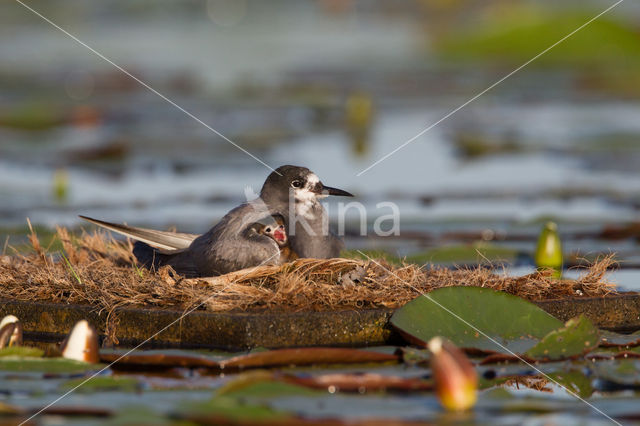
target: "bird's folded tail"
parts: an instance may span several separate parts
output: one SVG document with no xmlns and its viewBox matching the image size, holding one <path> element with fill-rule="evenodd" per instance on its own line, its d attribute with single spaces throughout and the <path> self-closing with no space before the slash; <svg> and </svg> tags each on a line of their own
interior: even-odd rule
<svg viewBox="0 0 640 426">
<path fill-rule="evenodd" d="M 94 224 L 129 237 L 147 244 L 150 248 L 154 248 L 167 251 L 186 249 L 198 235 L 155 230 L 128 226 L 104 221 L 80 215 L 79 217 Z"/>
</svg>

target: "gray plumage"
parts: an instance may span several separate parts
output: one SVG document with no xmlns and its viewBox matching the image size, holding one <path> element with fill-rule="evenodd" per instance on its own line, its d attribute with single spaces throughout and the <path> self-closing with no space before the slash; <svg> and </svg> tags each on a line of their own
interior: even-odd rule
<svg viewBox="0 0 640 426">
<path fill-rule="evenodd" d="M 275 265 L 280 263 L 280 248 L 276 242 L 268 236 L 259 234 L 251 224 L 263 221 L 268 214 L 259 203 L 248 202 L 233 209 L 222 218 L 223 219 L 206 233 L 196 237 L 187 248 L 172 250 L 159 250 L 145 243 L 137 242 L 134 247 L 134 254 L 142 265 L 155 269 L 164 265 L 170 265 L 179 273 L 189 277 L 202 276 L 215 276 L 258 265 Z"/>
<path fill-rule="evenodd" d="M 249 225 L 264 220 L 265 212 L 258 203 L 248 202 L 235 208 L 225 215 L 210 231 L 195 239 L 183 255 L 188 257 L 194 264 L 199 274 L 205 276 L 219 275 L 241 269 L 259 265 L 275 265 L 279 263 L 280 248 L 272 238 L 259 234 Z"/>
<path fill-rule="evenodd" d="M 251 224 L 258 222 L 265 222 L 270 217 L 261 204 L 249 202 L 236 207 L 224 216 L 221 221 L 206 233 L 201 235 L 174 233 L 120 225 L 81 216 L 83 219 L 138 240 L 135 244 L 133 252 L 140 264 L 151 269 L 156 269 L 164 265 L 170 265 L 179 273 L 188 277 L 221 275 L 241 269 L 259 265 L 274 265 L 280 263 L 280 247 L 272 238 L 258 233 Z"/>
<path fill-rule="evenodd" d="M 291 248 L 299 257 L 327 258 L 338 257 L 344 245 L 341 239 L 329 231 L 326 223 L 328 214 L 317 199 L 330 195 L 352 196 L 345 191 L 324 186 L 309 169 L 295 166 L 281 166 L 267 177 L 258 199 L 243 204 L 231 210 L 207 233 L 200 235 L 166 232 L 115 224 L 85 217 L 80 217 L 98 225 L 138 240 L 134 246 L 134 253 L 140 264 L 153 269 L 169 264 L 179 273 L 189 277 L 221 275 L 244 268 L 261 265 L 275 265 L 281 262 L 279 245 L 273 238 L 257 232 L 251 224 L 273 221 L 273 215 L 281 215 L 284 219 Z"/>
<path fill-rule="evenodd" d="M 173 250 L 186 248 L 200 235 L 155 230 L 112 223 L 96 219 L 81 215 L 79 215 L 80 218 L 115 232 L 128 236 L 137 240 L 151 245 L 158 249 L 171 251 Z"/>
</svg>

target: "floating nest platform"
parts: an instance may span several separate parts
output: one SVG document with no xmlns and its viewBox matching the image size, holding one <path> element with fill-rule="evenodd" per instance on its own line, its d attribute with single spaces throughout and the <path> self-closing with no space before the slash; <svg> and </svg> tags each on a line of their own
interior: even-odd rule
<svg viewBox="0 0 640 426">
<path fill-rule="evenodd" d="M 636 294 L 618 294 L 613 285 L 605 281 L 605 272 L 615 262 L 611 256 L 598 259 L 576 280 L 559 280 L 544 271 L 518 277 L 508 276 L 483 267 L 459 269 L 408 264 L 392 265 L 383 260 L 333 259 L 302 259 L 280 266 L 265 266 L 247 269 L 217 277 L 187 279 L 177 274 L 169 266 L 153 272 L 136 267 L 131 243 L 114 240 L 110 235 L 99 232 L 74 236 L 61 227 L 56 234 L 62 249 L 54 253 L 42 247 L 34 232 L 30 236 L 33 251 L 0 258 L 0 315 L 12 313 L 23 321 L 27 338 L 44 341 L 57 341 L 66 334 L 76 320 L 86 318 L 97 327 L 108 343 L 125 346 L 138 344 L 150 338 L 145 346 L 208 347 L 236 349 L 260 346 L 271 347 L 327 345 L 351 346 L 376 345 L 393 342 L 394 336 L 387 322 L 393 311 L 419 295 L 444 286 L 478 286 L 507 292 L 531 300 L 562 320 L 584 313 L 602 327 L 620 330 L 640 329 L 640 302 Z M 162 333 L 152 336 L 166 327 Z"/>
</svg>

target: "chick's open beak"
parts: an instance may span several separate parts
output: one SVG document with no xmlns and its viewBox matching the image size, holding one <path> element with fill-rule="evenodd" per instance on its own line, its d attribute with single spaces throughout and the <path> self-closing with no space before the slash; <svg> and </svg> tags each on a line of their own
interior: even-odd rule
<svg viewBox="0 0 640 426">
<path fill-rule="evenodd" d="M 279 228 L 275 230 L 273 234 L 277 242 L 282 243 L 286 242 L 287 238 L 286 233 L 284 229 L 284 227 L 279 227 Z"/>
</svg>

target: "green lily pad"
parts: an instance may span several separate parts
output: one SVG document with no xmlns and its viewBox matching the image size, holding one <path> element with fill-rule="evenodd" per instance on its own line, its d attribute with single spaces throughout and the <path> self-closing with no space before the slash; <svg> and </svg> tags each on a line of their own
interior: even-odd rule
<svg viewBox="0 0 640 426">
<path fill-rule="evenodd" d="M 94 377 L 87 381 L 87 378 L 80 378 L 67 381 L 61 385 L 62 390 L 67 390 L 77 388 L 74 392 L 86 393 L 107 391 L 130 392 L 136 392 L 141 387 L 137 380 L 131 377 L 107 376 L 102 376 L 100 377 Z"/>
<path fill-rule="evenodd" d="M 293 414 L 287 411 L 270 408 L 268 403 L 275 398 L 291 396 L 308 397 L 321 397 L 326 396 L 327 392 L 310 389 L 306 387 L 273 379 L 272 373 L 265 371 L 256 371 L 240 376 L 234 381 L 238 384 L 229 383 L 224 387 L 228 390 L 220 392 L 219 390 L 211 401 L 185 404 L 174 416 L 183 419 L 204 423 L 211 422 L 220 423 L 224 421 L 243 423 L 258 422 L 266 424 L 288 421 L 293 421 Z"/>
<path fill-rule="evenodd" d="M 0 349 L 0 358 L 7 357 L 23 357 L 38 358 L 42 357 L 44 353 L 41 349 L 29 347 L 21 346 L 14 346 Z"/>
<path fill-rule="evenodd" d="M 583 398 L 588 398 L 593 394 L 594 390 L 590 379 L 581 371 L 573 369 L 568 371 L 556 372 L 548 374 L 548 376 L 575 394 Z"/>
<path fill-rule="evenodd" d="M 0 126 L 7 127 L 12 129 L 32 131 L 38 131 L 47 130 L 62 124 L 63 121 L 60 115 L 60 107 L 44 101 L 39 101 L 17 106 L 12 110 L 0 117 Z"/>
<path fill-rule="evenodd" d="M 473 263 L 504 262 L 513 261 L 518 255 L 517 250 L 507 248 L 484 242 L 475 242 L 477 243 L 462 245 L 454 245 L 436 248 L 407 256 L 404 260 L 408 263 L 424 264 L 429 263 L 449 264 L 458 263 Z"/>
<path fill-rule="evenodd" d="M 553 360 L 565 359 L 570 357 L 584 354 L 594 349 L 598 346 L 600 339 L 599 331 L 588 318 L 581 314 L 579 317 L 571 319 L 566 323 L 565 327 L 552 331 L 533 347 L 526 352 L 526 355 L 536 359 Z"/>
<path fill-rule="evenodd" d="M 612 358 L 616 357 L 622 359 L 629 356 L 634 357 L 636 356 L 636 354 L 640 355 L 640 347 L 636 346 L 627 348 L 628 347 L 617 347 L 599 347 L 588 354 L 588 358 L 597 360 L 601 359 Z"/>
<path fill-rule="evenodd" d="M 272 380 L 270 381 L 259 381 L 230 392 L 224 395 L 245 398 L 251 397 L 262 398 L 267 398 L 296 395 L 315 396 L 327 394 L 326 393 L 310 389 L 306 387 L 279 381 Z"/>
<path fill-rule="evenodd" d="M 109 426 L 128 426 L 137 424 L 142 425 L 167 425 L 180 426 L 175 421 L 163 415 L 156 412 L 152 409 L 148 407 L 137 405 L 132 405 L 130 406 L 126 406 L 120 410 L 110 419 L 105 423 Z"/>
<path fill-rule="evenodd" d="M 513 7 L 506 11 L 495 15 L 476 26 L 468 26 L 465 31 L 457 31 L 435 44 L 435 48 L 446 58 L 467 61 L 498 61 L 502 63 L 521 63 L 539 53 L 541 49 L 554 43 L 592 18 L 593 15 L 578 11 L 549 14 L 539 8 Z M 554 67 L 571 65 L 575 66 L 603 68 L 602 65 L 621 64 L 627 67 L 638 65 L 637 57 L 640 52 L 639 36 L 634 28 L 621 20 L 602 17 L 591 22 L 587 31 L 581 31 L 530 64 L 535 67 Z M 609 48 L 616 45 L 615 51 Z"/>
<path fill-rule="evenodd" d="M 236 422 L 264 422 L 264 424 L 270 424 L 267 422 L 275 422 L 288 420 L 292 418 L 291 414 L 284 412 L 272 409 L 264 405 L 251 403 L 243 401 L 238 398 L 227 396 L 219 396 L 209 401 L 183 404 L 177 413 L 173 413 L 172 417 L 197 422 L 216 424 L 213 422 L 222 423 L 223 421 Z"/>
<path fill-rule="evenodd" d="M 38 372 L 54 374 L 74 373 L 92 371 L 96 371 L 104 366 L 100 364 L 94 364 L 62 358 L 39 358 L 17 357 L 4 357 L 0 359 L 0 371 L 27 372 Z"/>
<path fill-rule="evenodd" d="M 483 392 L 482 391 L 482 395 L 483 399 L 490 400 L 496 400 L 498 401 L 513 400 L 517 398 L 510 392 L 502 387 L 497 388 L 489 389 Z"/>
<path fill-rule="evenodd" d="M 262 397 L 281 396 L 301 394 L 307 394 L 311 395 L 317 392 L 300 386 L 281 381 L 275 378 L 274 373 L 267 370 L 256 370 L 240 374 L 236 376 L 230 381 L 216 391 L 216 396 L 254 397 Z"/>
<path fill-rule="evenodd" d="M 477 287 L 445 287 L 418 297 L 395 312 L 391 319 L 391 324 L 413 343 L 422 345 L 435 336 L 445 337 L 460 347 L 477 349 L 491 353 L 524 353 L 535 345 L 550 332 L 563 326 L 563 323 L 528 301 L 506 293 Z"/>
</svg>

